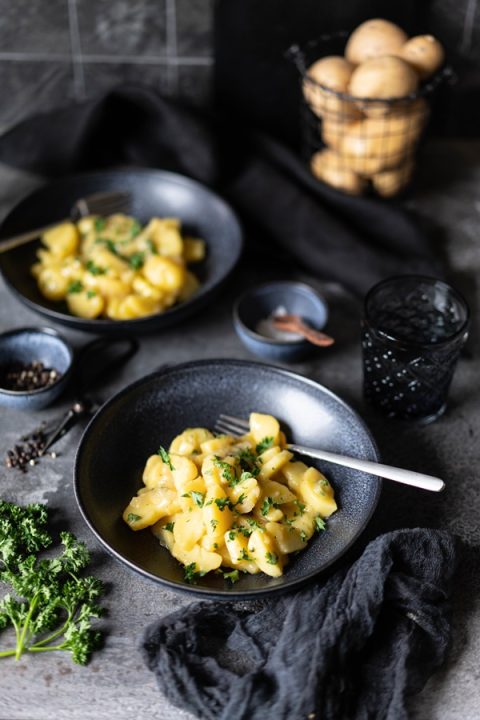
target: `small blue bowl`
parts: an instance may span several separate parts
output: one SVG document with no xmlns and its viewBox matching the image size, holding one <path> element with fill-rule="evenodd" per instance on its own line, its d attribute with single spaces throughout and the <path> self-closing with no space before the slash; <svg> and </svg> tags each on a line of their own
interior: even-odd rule
<svg viewBox="0 0 480 720">
<path fill-rule="evenodd" d="M 53 329 L 28 327 L 11 330 L 0 335 L 0 368 L 10 366 L 17 363 L 26 364 L 36 361 L 40 361 L 47 367 L 55 368 L 61 375 L 57 381 L 46 387 L 30 391 L 12 391 L 0 387 L 0 404 L 7 407 L 24 410 L 37 410 L 47 407 L 62 393 L 68 382 L 73 365 L 73 351 L 70 345 Z"/>
<path fill-rule="evenodd" d="M 298 340 L 273 339 L 262 334 L 258 330 L 259 322 L 271 316 L 274 311 L 281 307 L 285 309 L 288 314 L 297 314 L 314 328 L 320 330 L 325 326 L 328 315 L 328 309 L 326 303 L 314 289 L 304 283 L 287 281 L 280 281 L 263 284 L 247 291 L 236 302 L 233 312 L 234 325 L 238 335 L 246 347 L 253 353 L 261 357 L 276 361 L 291 362 L 301 360 L 313 351 L 315 347 L 304 339 Z"/>
</svg>

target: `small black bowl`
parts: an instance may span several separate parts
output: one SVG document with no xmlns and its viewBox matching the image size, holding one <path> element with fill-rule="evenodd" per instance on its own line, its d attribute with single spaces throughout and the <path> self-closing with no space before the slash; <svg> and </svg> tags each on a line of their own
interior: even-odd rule
<svg viewBox="0 0 480 720">
<path fill-rule="evenodd" d="M 0 255 L 0 270 L 9 289 L 28 307 L 54 321 L 79 330 L 101 334 L 128 334 L 153 332 L 178 323 L 207 305 L 223 285 L 239 260 L 242 248 L 242 232 L 233 211 L 220 197 L 196 181 L 170 172 L 151 170 L 126 170 L 77 175 L 49 184 L 32 193 L 18 204 L 5 219 L 1 229 L 1 236 L 5 237 L 56 222 L 69 215 L 71 208 L 78 199 L 98 192 L 115 191 L 129 192 L 131 199 L 130 213 L 143 223 L 155 216 L 179 217 L 186 233 L 206 240 L 207 255 L 204 262 L 191 266 L 200 281 L 200 288 L 190 300 L 179 304 L 162 313 L 136 319 L 120 321 L 102 318 L 90 319 L 80 318 L 69 313 L 66 303 L 58 303 L 47 300 L 40 292 L 30 270 L 35 260 L 40 241 L 33 242 Z"/>
<path fill-rule="evenodd" d="M 328 521 L 326 531 L 318 534 L 301 553 L 292 558 L 281 578 L 272 578 L 263 574 L 245 575 L 233 586 L 218 574 L 210 573 L 191 585 L 185 580 L 182 566 L 161 546 L 148 529 L 134 533 L 122 519 L 123 510 L 142 484 L 142 472 L 147 458 L 158 450 L 159 444 L 167 447 L 173 438 L 187 427 L 203 426 L 212 429 L 220 412 L 245 418 L 253 411 L 270 413 L 279 418 L 288 438 L 294 442 L 375 461 L 378 457 L 375 443 L 360 417 L 343 401 L 321 385 L 283 369 L 258 363 L 233 360 L 205 360 L 172 367 L 146 377 L 124 389 L 101 408 L 85 431 L 76 457 L 74 482 L 77 502 L 87 524 L 108 552 L 141 575 L 175 590 L 224 599 L 253 598 L 294 588 L 308 581 L 344 554 L 366 526 L 378 502 L 381 486 L 380 478 L 357 471 L 308 459 L 328 476 L 334 487 L 339 509 Z"/>
<path fill-rule="evenodd" d="M 54 330 L 49 328 L 26 327 L 12 330 L 0 335 L 0 376 L 3 369 L 18 364 L 24 365 L 37 361 L 42 362 L 44 366 L 56 369 L 60 374 L 59 378 L 52 384 L 35 390 L 21 391 L 8 390 L 0 386 L 0 404 L 7 407 L 25 410 L 38 410 L 46 407 L 54 402 L 64 390 L 69 380 L 73 365 L 73 351 L 69 343 Z"/>
<path fill-rule="evenodd" d="M 300 360 L 312 352 L 316 347 L 304 339 L 294 340 L 272 339 L 260 333 L 257 328 L 259 322 L 270 316 L 279 307 L 284 308 L 288 314 L 297 314 L 315 329 L 320 330 L 325 326 L 328 316 L 328 305 L 315 290 L 302 282 L 279 281 L 266 283 L 248 290 L 237 300 L 233 311 L 234 325 L 238 335 L 246 347 L 253 353 L 261 357 L 275 361 L 292 362 Z"/>
</svg>

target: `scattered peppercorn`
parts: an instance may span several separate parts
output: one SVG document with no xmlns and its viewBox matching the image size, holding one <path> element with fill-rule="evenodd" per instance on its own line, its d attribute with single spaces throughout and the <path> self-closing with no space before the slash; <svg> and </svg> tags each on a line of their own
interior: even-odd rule
<svg viewBox="0 0 480 720">
<path fill-rule="evenodd" d="M 43 363 L 39 361 L 35 361 L 27 364 L 23 364 L 19 363 L 0 369 L 0 385 L 3 389 L 20 392 L 38 390 L 49 386 L 58 381 L 62 375 L 56 368 L 45 367 Z"/>
<path fill-rule="evenodd" d="M 39 428 L 29 435 L 22 437 L 20 441 L 11 449 L 7 451 L 5 458 L 5 464 L 7 468 L 15 468 L 20 470 L 25 473 L 28 471 L 28 467 L 36 464 L 41 455 L 46 443 L 47 436 L 43 429 Z M 49 456 L 56 459 L 57 455 L 55 452 L 51 452 Z"/>
</svg>

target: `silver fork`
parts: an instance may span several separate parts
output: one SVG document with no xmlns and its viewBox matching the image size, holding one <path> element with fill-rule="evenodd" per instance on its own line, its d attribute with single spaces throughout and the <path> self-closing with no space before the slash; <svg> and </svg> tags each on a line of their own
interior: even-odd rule
<svg viewBox="0 0 480 720">
<path fill-rule="evenodd" d="M 96 193 L 76 201 L 72 207 L 70 213 L 70 217 L 59 220 L 46 226 L 29 231 L 0 241 L 0 254 L 30 242 L 36 239 L 45 232 L 51 228 L 63 222 L 70 221 L 75 222 L 88 215 L 100 215 L 104 216 L 116 213 L 124 212 L 128 211 L 130 204 L 130 194 L 125 192 L 116 191 L 110 192 Z"/>
<path fill-rule="evenodd" d="M 311 457 L 379 476 L 386 479 L 427 490 L 437 492 L 442 491 L 445 487 L 444 481 L 438 478 L 413 471 L 342 455 L 326 451 L 314 449 L 296 444 L 287 444 L 287 449 L 305 456 Z M 217 420 L 214 429 L 219 432 L 239 436 L 243 435 L 249 431 L 249 423 L 245 420 L 227 415 L 221 414 Z"/>
</svg>

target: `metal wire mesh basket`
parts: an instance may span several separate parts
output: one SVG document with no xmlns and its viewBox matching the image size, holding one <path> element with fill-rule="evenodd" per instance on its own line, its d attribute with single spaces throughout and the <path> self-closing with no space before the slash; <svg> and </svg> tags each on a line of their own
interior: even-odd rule
<svg viewBox="0 0 480 720">
<path fill-rule="evenodd" d="M 385 197 L 391 197 L 403 191 L 410 182 L 414 170 L 416 152 L 428 122 L 432 95 L 444 79 L 452 75 L 450 68 L 443 68 L 414 92 L 403 97 L 387 98 L 356 97 L 344 92 L 339 92 L 319 83 L 307 73 L 311 65 L 325 56 L 342 56 L 349 33 L 341 32 L 324 36 L 301 47 L 295 44 L 287 51 L 300 73 L 303 99 L 301 111 L 302 153 L 316 177 L 339 190 L 352 194 L 363 194 L 371 191 Z"/>
</svg>

